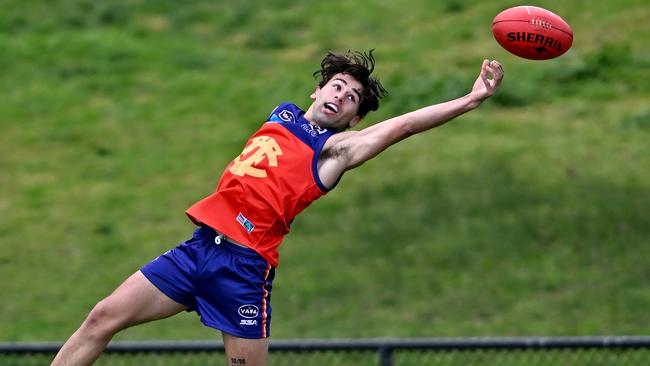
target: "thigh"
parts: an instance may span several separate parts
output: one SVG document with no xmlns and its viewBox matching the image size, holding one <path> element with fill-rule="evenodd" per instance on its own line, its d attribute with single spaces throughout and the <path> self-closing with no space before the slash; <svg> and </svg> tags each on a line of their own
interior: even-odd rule
<svg viewBox="0 0 650 366">
<path fill-rule="evenodd" d="M 223 332 L 223 339 L 227 360 L 227 366 L 267 366 L 268 344 L 268 338 L 256 339 L 249 339 L 237 337 Z"/>
<path fill-rule="evenodd" d="M 265 338 L 269 336 L 272 309 L 270 300 L 275 269 L 265 260 L 252 250 L 243 248 L 225 241 L 218 245 L 212 245 L 205 261 L 200 261 L 201 275 L 194 288 L 196 309 L 202 321 L 206 326 L 214 328 L 233 336 L 249 339 Z"/>
<path fill-rule="evenodd" d="M 121 284 L 114 292 L 101 302 L 101 309 L 109 314 L 118 323 L 120 328 L 125 328 L 134 325 L 171 316 L 187 309 L 185 305 L 178 303 L 170 298 L 153 285 L 139 270 Z"/>
</svg>

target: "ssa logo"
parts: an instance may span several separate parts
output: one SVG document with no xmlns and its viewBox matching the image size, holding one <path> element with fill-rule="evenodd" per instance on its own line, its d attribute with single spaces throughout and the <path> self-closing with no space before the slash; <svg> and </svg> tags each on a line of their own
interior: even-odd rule
<svg viewBox="0 0 650 366">
<path fill-rule="evenodd" d="M 251 304 L 247 304 L 239 307 L 238 310 L 239 315 L 245 318 L 251 319 L 257 317 L 259 313 L 259 310 L 257 306 Z"/>
</svg>

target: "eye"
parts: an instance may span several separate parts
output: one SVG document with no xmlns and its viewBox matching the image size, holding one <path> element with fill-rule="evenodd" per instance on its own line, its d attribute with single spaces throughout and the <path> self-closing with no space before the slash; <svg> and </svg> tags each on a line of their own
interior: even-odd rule
<svg viewBox="0 0 650 366">
<path fill-rule="evenodd" d="M 356 102 L 356 99 L 354 95 L 350 94 L 349 93 L 348 98 L 349 100 L 353 102 Z"/>
</svg>

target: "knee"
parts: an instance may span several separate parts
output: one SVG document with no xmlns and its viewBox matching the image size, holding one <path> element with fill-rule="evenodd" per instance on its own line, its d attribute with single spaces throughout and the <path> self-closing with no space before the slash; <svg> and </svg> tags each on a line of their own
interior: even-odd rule
<svg viewBox="0 0 650 366">
<path fill-rule="evenodd" d="M 104 337 L 105 336 L 111 336 L 123 328 L 121 325 L 119 314 L 116 308 L 111 302 L 110 297 L 97 303 L 88 315 L 83 324 L 83 327 L 90 336 Z"/>
</svg>

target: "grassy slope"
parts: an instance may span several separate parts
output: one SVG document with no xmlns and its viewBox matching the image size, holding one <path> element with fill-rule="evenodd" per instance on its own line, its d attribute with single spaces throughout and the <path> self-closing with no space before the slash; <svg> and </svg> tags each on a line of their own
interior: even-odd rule
<svg viewBox="0 0 650 366">
<path fill-rule="evenodd" d="M 647 214 L 650 201 L 648 142 L 650 131 L 650 57 L 646 45 L 650 30 L 645 23 L 650 11 L 644 1 L 537 3 L 555 10 L 572 24 L 576 37 L 572 52 L 554 61 L 534 62 L 517 59 L 501 50 L 488 33 L 490 20 L 510 2 L 447 1 L 435 6 L 425 2 L 362 1 L 337 5 L 274 1 L 275 7 L 247 1 L 225 3 L 124 1 L 117 5 L 68 0 L 54 7 L 48 2 L 5 1 L 0 19 L 0 92 L 0 279 L 0 340 L 62 340 L 72 332 L 92 305 L 141 265 L 184 238 L 192 231 L 182 211 L 212 189 L 220 172 L 271 108 L 286 99 L 306 106 L 314 83 L 310 75 L 325 51 L 377 48 L 378 73 L 392 94 L 366 124 L 430 103 L 459 96 L 469 88 L 483 57 L 498 57 L 508 70 L 502 92 L 479 110 L 429 134 L 415 137 L 345 176 L 339 187 L 298 218 L 281 251 L 282 261 L 274 288 L 274 337 L 306 337 L 647 334 L 650 277 Z M 119 339 L 204 338 L 213 336 L 192 314 L 125 331 Z"/>
</svg>

